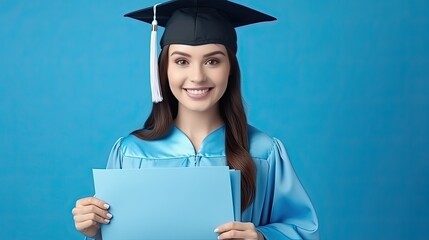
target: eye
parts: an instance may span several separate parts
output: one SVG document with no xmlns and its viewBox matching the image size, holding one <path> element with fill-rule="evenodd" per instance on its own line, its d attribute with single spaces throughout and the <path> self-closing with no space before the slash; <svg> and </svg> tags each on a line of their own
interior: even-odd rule
<svg viewBox="0 0 429 240">
<path fill-rule="evenodd" d="M 215 65 L 219 64 L 219 60 L 217 59 L 208 59 L 205 64 L 208 65 Z"/>
<path fill-rule="evenodd" d="M 189 62 L 187 60 L 183 59 L 179 59 L 175 60 L 175 63 L 179 65 L 187 65 Z"/>
</svg>

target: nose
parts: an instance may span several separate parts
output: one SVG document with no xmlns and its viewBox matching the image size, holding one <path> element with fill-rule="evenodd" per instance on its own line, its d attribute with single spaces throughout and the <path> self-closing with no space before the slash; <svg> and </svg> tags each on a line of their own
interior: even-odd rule
<svg viewBox="0 0 429 240">
<path fill-rule="evenodd" d="M 190 74 L 191 74 L 190 77 L 191 82 L 197 83 L 202 82 L 203 82 L 207 79 L 206 78 L 203 67 L 200 65 L 196 65 L 196 64 L 192 66 Z"/>
</svg>

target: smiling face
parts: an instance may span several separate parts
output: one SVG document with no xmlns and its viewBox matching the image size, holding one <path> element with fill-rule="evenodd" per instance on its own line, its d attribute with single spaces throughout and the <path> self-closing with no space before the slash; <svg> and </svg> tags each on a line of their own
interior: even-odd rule
<svg viewBox="0 0 429 240">
<path fill-rule="evenodd" d="M 217 44 L 210 44 L 195 46 L 173 44 L 169 46 L 168 59 L 169 57 L 167 73 L 169 82 L 169 86 L 173 94 L 178 101 L 179 112 L 188 111 L 205 113 L 206 112 L 218 111 L 218 102 L 225 92 L 228 84 L 228 79 L 230 71 L 230 64 L 227 51 L 223 45 Z"/>
</svg>

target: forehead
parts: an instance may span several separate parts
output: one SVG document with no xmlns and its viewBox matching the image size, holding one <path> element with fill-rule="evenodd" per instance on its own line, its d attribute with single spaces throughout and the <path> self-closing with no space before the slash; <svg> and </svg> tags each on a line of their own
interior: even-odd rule
<svg viewBox="0 0 429 240">
<path fill-rule="evenodd" d="M 227 51 L 225 46 L 221 44 L 207 44 L 194 46 L 190 45 L 176 44 L 171 44 L 169 47 L 169 56 L 174 53 L 176 52 L 185 53 L 192 56 L 201 56 L 215 52 L 221 52 L 225 54 L 223 55 L 227 55 Z"/>
</svg>

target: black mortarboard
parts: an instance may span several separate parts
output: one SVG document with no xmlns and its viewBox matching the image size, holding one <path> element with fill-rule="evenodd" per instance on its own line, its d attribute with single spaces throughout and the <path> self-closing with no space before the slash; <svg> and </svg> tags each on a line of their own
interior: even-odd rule
<svg viewBox="0 0 429 240">
<path fill-rule="evenodd" d="M 214 43 L 223 44 L 236 54 L 237 48 L 237 38 L 235 28 L 242 26 L 260 22 L 277 20 L 273 17 L 242 5 L 225 0 L 173 0 L 126 14 L 125 16 L 140 20 L 152 24 L 154 34 L 157 25 L 166 27 L 160 43 L 162 48 L 167 45 L 172 44 L 199 45 Z M 156 60 L 157 56 L 156 51 L 156 35 L 152 34 L 151 49 L 151 71 L 152 97 L 154 102 L 158 102 L 162 101 L 162 97 L 160 96 L 158 74 Z M 158 85 L 158 89 L 154 89 L 154 84 Z"/>
</svg>

